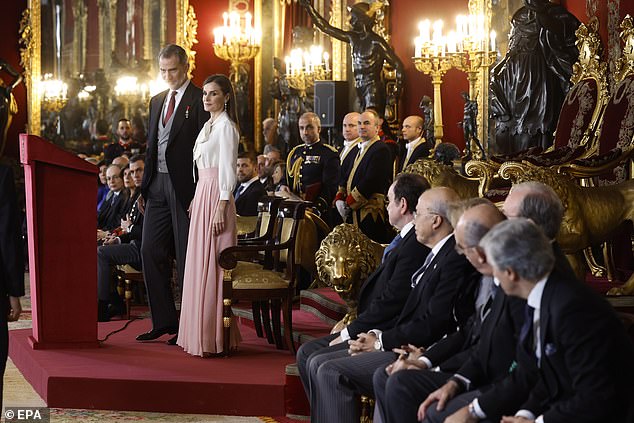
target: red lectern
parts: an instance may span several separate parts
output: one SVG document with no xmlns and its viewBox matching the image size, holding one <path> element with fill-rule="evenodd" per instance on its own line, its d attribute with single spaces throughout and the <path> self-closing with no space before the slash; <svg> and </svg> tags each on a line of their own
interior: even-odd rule
<svg viewBox="0 0 634 423">
<path fill-rule="evenodd" d="M 98 347 L 97 337 L 96 238 L 96 183 L 97 167 L 37 136 L 20 133 L 20 158 L 25 170 L 26 207 L 28 230 L 29 263 L 33 329 L 31 342 L 34 349 Z"/>
</svg>

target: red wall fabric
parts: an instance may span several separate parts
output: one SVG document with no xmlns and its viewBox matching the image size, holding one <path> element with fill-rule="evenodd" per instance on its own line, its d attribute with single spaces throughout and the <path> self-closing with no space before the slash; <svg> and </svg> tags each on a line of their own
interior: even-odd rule
<svg viewBox="0 0 634 423">
<path fill-rule="evenodd" d="M 401 118 L 414 114 L 420 115 L 419 103 L 424 94 L 433 99 L 433 89 L 430 76 L 417 71 L 412 60 L 414 53 L 414 39 L 418 34 L 418 23 L 425 19 L 435 20 L 442 19 L 445 23 L 444 33 L 447 33 L 449 27 L 453 27 L 456 14 L 467 14 L 467 0 L 448 0 L 429 2 L 425 2 L 417 0 L 391 0 L 391 42 L 405 67 L 405 88 L 402 100 Z M 443 141 L 455 143 L 460 149 L 464 148 L 462 129 L 457 123 L 462 121 L 464 101 L 459 94 L 463 91 L 468 91 L 468 81 L 465 73 L 452 69 L 445 75 L 441 89 L 443 114 L 444 134 Z"/>
</svg>

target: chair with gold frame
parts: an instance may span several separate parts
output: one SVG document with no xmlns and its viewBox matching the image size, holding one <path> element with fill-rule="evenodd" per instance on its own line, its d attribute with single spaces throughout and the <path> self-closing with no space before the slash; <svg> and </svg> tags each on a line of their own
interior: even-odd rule
<svg viewBox="0 0 634 423">
<path fill-rule="evenodd" d="M 480 178 L 480 195 L 483 196 L 488 190 L 493 179 L 498 177 L 497 171 L 504 162 L 525 160 L 537 165 L 544 166 L 560 165 L 574 160 L 595 156 L 599 150 L 596 134 L 608 99 L 608 86 L 606 78 L 606 63 L 601 61 L 602 46 L 599 34 L 599 24 L 597 18 L 592 18 L 588 24 L 581 24 L 576 32 L 577 38 L 576 44 L 579 50 L 579 60 L 574 64 L 571 81 L 574 85 L 567 94 L 561 109 L 553 145 L 544 152 L 539 148 L 534 148 L 509 155 L 491 156 L 489 161 L 472 160 L 466 163 L 465 168 L 467 175 Z"/>
<path fill-rule="evenodd" d="M 294 354 L 295 350 L 292 334 L 292 315 L 291 311 L 299 264 L 295 261 L 295 244 L 300 223 L 304 218 L 306 203 L 286 200 L 280 206 L 277 216 L 275 233 L 272 242 L 265 244 L 239 245 L 225 249 L 220 253 L 219 262 L 224 271 L 223 292 L 224 320 L 224 345 L 225 355 L 230 353 L 230 330 L 232 315 L 231 306 L 234 300 L 244 300 L 270 304 L 274 340 L 278 349 L 284 349 L 281 332 L 280 311 L 284 320 L 284 336 L 287 348 Z M 264 264 L 242 261 L 238 261 L 238 256 L 244 253 L 261 253 L 265 255 Z"/>
</svg>

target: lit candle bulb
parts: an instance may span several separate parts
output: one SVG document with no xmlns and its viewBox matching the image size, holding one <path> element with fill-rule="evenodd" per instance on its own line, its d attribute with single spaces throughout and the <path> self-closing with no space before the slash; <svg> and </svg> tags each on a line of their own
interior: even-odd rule
<svg viewBox="0 0 634 423">
<path fill-rule="evenodd" d="M 496 33 L 493 29 L 490 33 L 490 50 L 492 51 L 496 51 Z"/>
<path fill-rule="evenodd" d="M 226 27 L 228 26 L 228 14 L 229 13 L 225 12 L 223 14 L 223 26 Z"/>
<path fill-rule="evenodd" d="M 325 66 L 325 70 L 328 72 L 330 70 L 329 63 L 329 56 L 328 52 L 324 52 L 323 55 L 324 62 Z"/>
<path fill-rule="evenodd" d="M 252 16 L 248 11 L 246 14 L 245 12 L 245 27 L 247 30 L 251 28 Z"/>
</svg>

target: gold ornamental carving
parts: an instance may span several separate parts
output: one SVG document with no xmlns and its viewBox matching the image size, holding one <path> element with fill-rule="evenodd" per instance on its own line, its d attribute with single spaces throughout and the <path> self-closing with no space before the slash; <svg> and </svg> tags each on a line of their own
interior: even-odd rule
<svg viewBox="0 0 634 423">
<path fill-rule="evenodd" d="M 40 10 L 38 2 L 31 2 L 28 9 L 23 12 L 19 30 L 20 34 L 20 55 L 21 57 L 20 64 L 24 69 L 24 73 L 27 92 L 27 101 L 28 105 L 27 109 L 29 117 L 27 127 L 28 134 L 40 135 L 41 107 L 40 91 L 37 86 L 40 79 L 40 68 L 41 64 L 40 49 L 41 42 L 40 23 Z"/>
<path fill-rule="evenodd" d="M 357 318 L 357 299 L 361 285 L 380 263 L 383 249 L 382 245 L 371 240 L 354 225 L 344 223 L 335 227 L 322 242 L 320 247 L 315 256 L 317 271 L 321 282 L 335 290 L 347 305 L 348 311 L 342 320 L 335 325 L 334 331 L 342 329 Z"/>
</svg>

